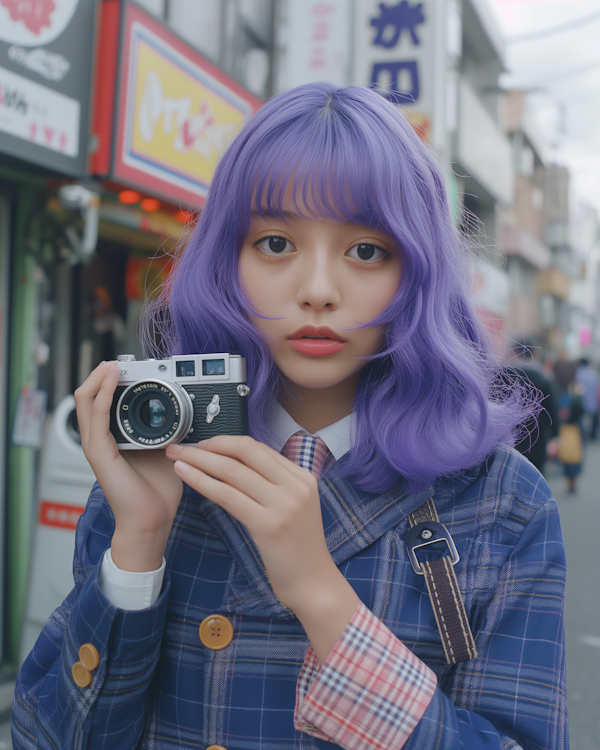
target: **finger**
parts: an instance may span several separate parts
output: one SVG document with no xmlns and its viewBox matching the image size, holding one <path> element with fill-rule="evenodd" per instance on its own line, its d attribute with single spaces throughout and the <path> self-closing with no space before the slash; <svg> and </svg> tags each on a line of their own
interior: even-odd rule
<svg viewBox="0 0 600 750">
<path fill-rule="evenodd" d="M 108 362 L 102 362 L 88 377 L 74 393 L 78 421 L 82 438 L 82 442 L 85 447 L 89 438 L 89 426 L 92 416 L 92 411 L 94 400 L 101 386 L 110 365 Z"/>
<path fill-rule="evenodd" d="M 106 450 L 109 444 L 115 441 L 110 432 L 110 411 L 113 399 L 114 393 L 118 383 L 120 375 L 119 371 L 115 364 L 111 363 L 106 373 L 96 397 L 93 402 L 92 407 L 91 419 L 89 425 L 89 440 L 90 444 L 94 444 L 100 449 Z"/>
<path fill-rule="evenodd" d="M 204 450 L 235 458 L 256 471 L 274 484 L 280 485 L 286 483 L 290 472 L 299 477 L 305 476 L 305 470 L 290 461 L 270 447 L 248 436 L 237 436 L 219 435 L 202 442 L 199 446 Z"/>
<path fill-rule="evenodd" d="M 254 469 L 235 458 L 225 455 L 193 447 L 179 447 L 179 449 L 168 451 L 167 455 L 195 468 L 246 495 L 254 501 L 262 505 L 267 505 L 272 498 L 281 494 L 281 485 L 275 484 Z M 295 479 L 288 473 L 287 478 L 288 484 Z"/>
<path fill-rule="evenodd" d="M 246 526 L 251 533 L 261 515 L 264 513 L 264 508 L 238 489 L 210 476 L 194 466 L 178 460 L 174 465 L 175 473 L 188 485 L 205 497 L 221 507 Z"/>
</svg>

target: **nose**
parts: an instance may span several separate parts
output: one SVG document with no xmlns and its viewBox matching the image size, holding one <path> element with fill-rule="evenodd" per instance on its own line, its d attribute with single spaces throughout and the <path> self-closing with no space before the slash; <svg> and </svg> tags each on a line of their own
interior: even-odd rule
<svg viewBox="0 0 600 750">
<path fill-rule="evenodd" d="M 297 304 L 303 308 L 311 308 L 316 310 L 327 309 L 335 310 L 340 306 L 341 300 L 340 279 L 333 261 L 326 253 L 315 252 L 306 255 L 298 271 Z"/>
</svg>

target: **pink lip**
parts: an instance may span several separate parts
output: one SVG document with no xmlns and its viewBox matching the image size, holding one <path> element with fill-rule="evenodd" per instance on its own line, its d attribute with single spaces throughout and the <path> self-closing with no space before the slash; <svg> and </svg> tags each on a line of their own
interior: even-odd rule
<svg viewBox="0 0 600 750">
<path fill-rule="evenodd" d="M 344 343 L 345 339 L 331 329 L 325 326 L 318 327 L 310 325 L 305 325 L 300 328 L 289 337 L 290 340 L 306 337 L 323 337 L 335 341 Z"/>
<path fill-rule="evenodd" d="M 341 336 L 331 329 L 327 327 L 318 327 L 307 325 L 302 327 L 292 334 L 288 339 L 292 348 L 300 353 L 310 356 L 327 356 L 338 352 L 344 348 L 346 342 Z M 309 338 L 315 336 L 322 338 Z"/>
</svg>

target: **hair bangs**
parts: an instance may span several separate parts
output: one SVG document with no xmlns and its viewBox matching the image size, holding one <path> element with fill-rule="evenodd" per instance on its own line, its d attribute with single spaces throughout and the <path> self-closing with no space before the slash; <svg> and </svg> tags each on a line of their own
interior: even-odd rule
<svg viewBox="0 0 600 750">
<path fill-rule="evenodd" d="M 331 109 L 323 126 L 323 112 L 309 112 L 286 129 L 280 129 L 268 143 L 261 143 L 262 148 L 255 150 L 244 174 L 244 194 L 252 196 L 252 210 L 285 220 L 284 202 L 290 201 L 296 214 L 304 218 L 337 221 L 349 221 L 366 226 L 383 229 L 383 218 L 378 206 L 379 182 L 374 180 L 374 165 L 380 160 L 374 148 Z M 355 158 L 358 152 L 365 154 L 364 160 Z"/>
</svg>

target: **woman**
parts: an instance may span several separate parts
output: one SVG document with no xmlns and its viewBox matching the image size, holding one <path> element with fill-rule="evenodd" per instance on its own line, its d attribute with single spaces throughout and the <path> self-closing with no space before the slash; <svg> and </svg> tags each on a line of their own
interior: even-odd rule
<svg viewBox="0 0 600 750">
<path fill-rule="evenodd" d="M 314 84 L 278 95 L 248 122 L 223 157 L 198 225 L 153 316 L 162 346 L 156 355 L 237 350 L 247 359 L 251 436 L 218 436 L 196 447 L 119 453 L 108 430 L 109 410 L 119 375 L 113 364 L 102 364 L 76 393 L 84 450 L 99 480 L 78 527 L 73 594 L 53 616 L 21 671 L 15 700 L 14 747 L 116 747 L 283 748 L 340 746 L 346 748 L 563 748 L 567 747 L 562 610 L 564 555 L 556 506 L 541 475 L 511 448 L 512 430 L 534 409 L 502 394 L 490 348 L 468 302 L 464 256 L 448 210 L 443 182 L 432 158 L 395 107 L 370 90 Z M 420 549 L 415 572 L 406 553 L 411 521 L 431 498 L 461 557 L 454 568 L 475 646 L 465 658 L 449 658 L 420 569 L 433 563 L 435 545 Z M 89 673 L 86 687 L 74 686 L 71 671 L 80 665 Z"/>
</svg>

